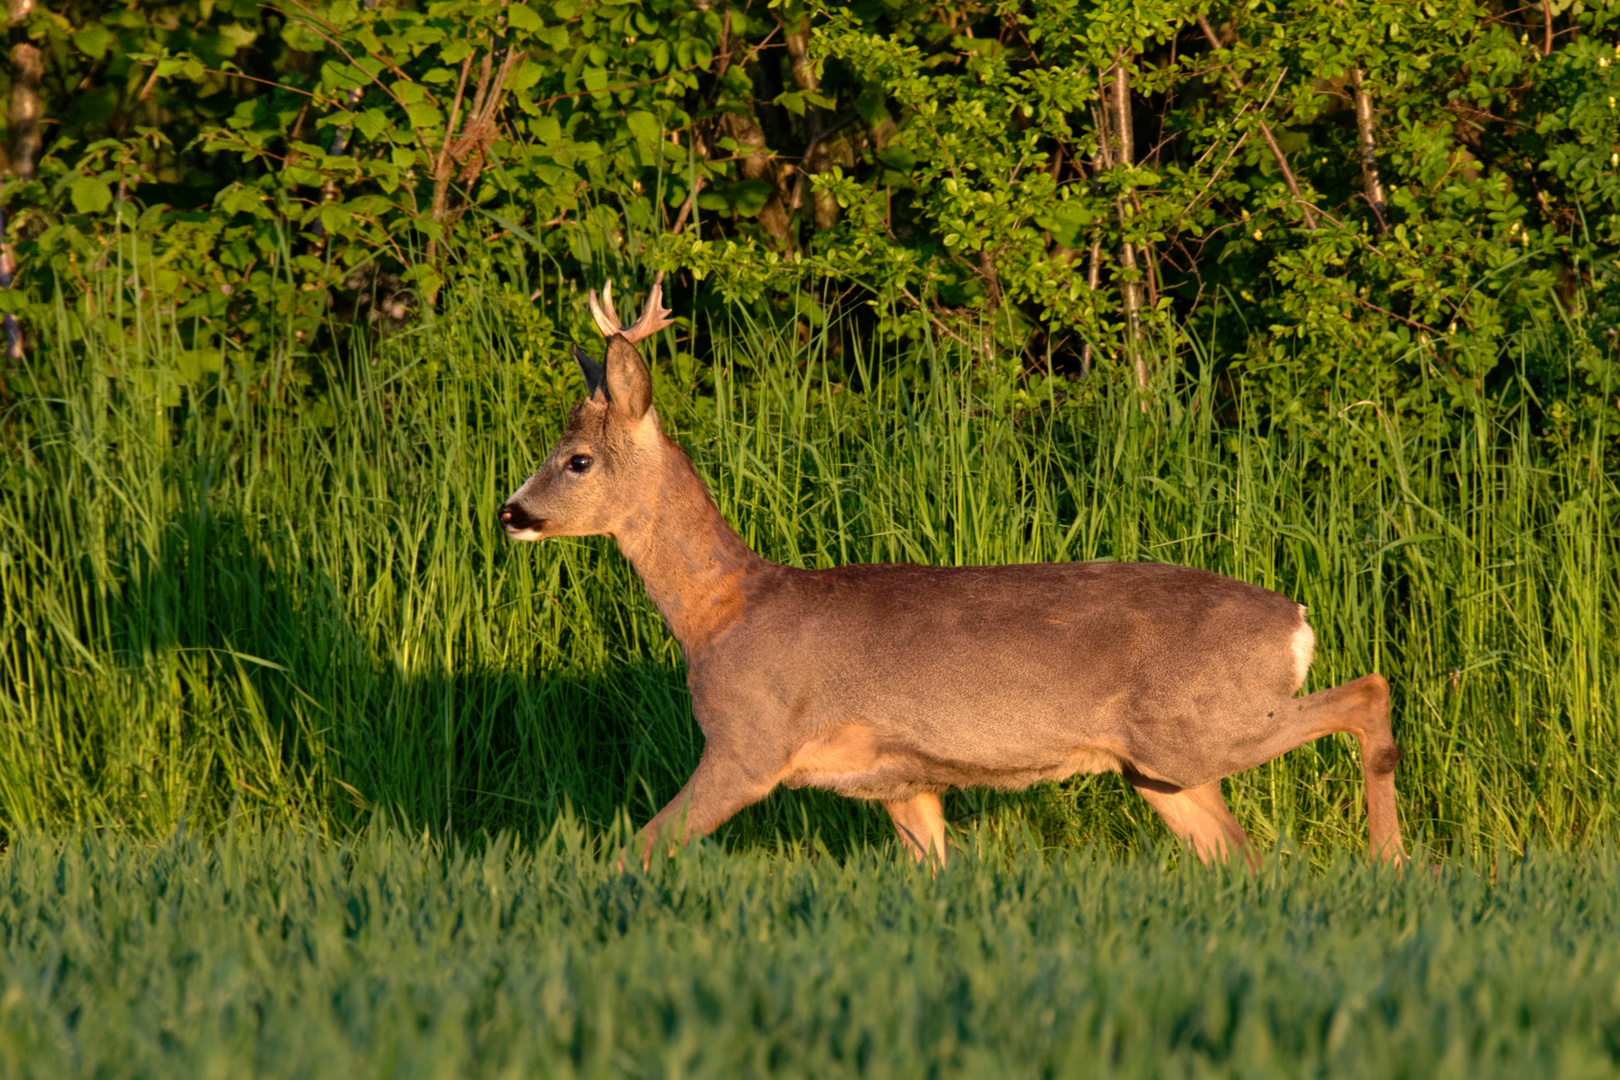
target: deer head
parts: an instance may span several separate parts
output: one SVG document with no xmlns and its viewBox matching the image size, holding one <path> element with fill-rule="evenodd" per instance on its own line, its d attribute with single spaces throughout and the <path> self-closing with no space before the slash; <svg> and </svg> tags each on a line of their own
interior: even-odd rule
<svg viewBox="0 0 1620 1080">
<path fill-rule="evenodd" d="M 540 467 L 502 506 L 498 518 L 508 536 L 522 541 L 559 536 L 617 535 L 627 520 L 650 506 L 660 479 L 664 439 L 652 399 L 651 374 L 634 345 L 670 324 L 670 311 L 662 308 L 661 282 L 655 282 L 642 315 L 634 325 L 621 325 L 612 303 L 611 281 L 604 287 L 600 302 L 593 290 L 588 297 L 593 320 L 607 339 L 606 359 L 600 364 L 576 345 L 573 353 L 586 382 L 587 396 L 571 410 L 565 431 Z"/>
</svg>

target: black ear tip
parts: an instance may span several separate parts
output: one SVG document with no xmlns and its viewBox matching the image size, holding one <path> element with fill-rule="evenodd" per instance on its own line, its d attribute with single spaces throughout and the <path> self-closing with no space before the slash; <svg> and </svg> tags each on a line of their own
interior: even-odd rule
<svg viewBox="0 0 1620 1080">
<path fill-rule="evenodd" d="M 593 396 L 599 389 L 605 399 L 609 396 L 605 384 L 605 368 L 603 364 L 591 358 L 576 342 L 571 349 L 587 385 L 587 396 Z"/>
</svg>

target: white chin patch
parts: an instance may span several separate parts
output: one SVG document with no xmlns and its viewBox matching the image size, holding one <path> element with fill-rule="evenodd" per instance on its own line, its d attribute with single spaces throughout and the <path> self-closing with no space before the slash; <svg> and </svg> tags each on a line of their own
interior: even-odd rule
<svg viewBox="0 0 1620 1080">
<path fill-rule="evenodd" d="M 514 541 L 536 541 L 543 538 L 541 532 L 531 529 L 524 529 L 520 530 L 506 529 L 505 531 L 507 536 Z"/>
</svg>

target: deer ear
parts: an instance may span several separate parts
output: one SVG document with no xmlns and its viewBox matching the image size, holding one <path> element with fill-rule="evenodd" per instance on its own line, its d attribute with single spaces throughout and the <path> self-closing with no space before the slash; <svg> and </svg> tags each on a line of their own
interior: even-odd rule
<svg viewBox="0 0 1620 1080">
<path fill-rule="evenodd" d="M 593 359 L 576 343 L 573 347 L 573 355 L 580 369 L 587 387 L 587 397 L 592 397 L 599 391 L 607 398 L 607 392 L 605 386 L 605 369 L 603 364 Z"/>
<path fill-rule="evenodd" d="M 605 368 L 605 388 L 614 411 L 632 420 L 639 420 L 650 408 L 652 397 L 651 374 L 638 352 L 622 335 L 616 335 L 608 341 Z"/>
</svg>

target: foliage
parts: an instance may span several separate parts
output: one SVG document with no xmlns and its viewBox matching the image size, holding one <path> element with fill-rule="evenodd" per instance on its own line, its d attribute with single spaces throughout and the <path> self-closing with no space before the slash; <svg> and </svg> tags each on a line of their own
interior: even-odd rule
<svg viewBox="0 0 1620 1080">
<path fill-rule="evenodd" d="M 525 298 L 458 290 L 459 305 L 327 370 L 323 407 L 288 413 L 258 391 L 252 370 L 231 363 L 196 411 L 175 422 L 156 384 L 138 392 L 111 371 L 174 366 L 177 356 L 53 347 L 43 379 L 71 389 L 61 400 L 20 402 L 11 415 L 16 448 L 0 470 L 0 828 L 92 823 L 146 836 L 219 826 L 234 811 L 344 832 L 375 809 L 446 835 L 546 830 L 567 808 L 603 828 L 621 811 L 643 822 L 684 783 L 701 749 L 677 649 L 626 563 L 605 539 L 512 545 L 493 523 L 497 507 L 535 466 L 581 392 L 576 371 L 550 361 L 562 344 L 528 323 Z M 1070 559 L 1156 560 L 1205 567 L 1278 590 L 1309 606 L 1319 642 L 1310 690 L 1381 670 L 1395 686 L 1394 728 L 1406 754 L 1397 777 L 1406 834 L 1440 848 L 1490 855 L 1499 844 L 1568 847 L 1615 834 L 1620 763 L 1620 540 L 1617 477 L 1598 452 L 1604 431 L 1536 439 L 1528 404 L 1469 399 L 1461 427 L 1402 425 L 1391 411 L 1345 394 L 1329 401 L 1331 420 L 1271 423 L 1255 402 L 1228 423 L 1210 373 L 1142 409 L 1131 387 L 1029 379 L 949 341 L 857 357 L 854 385 L 830 354 L 838 326 L 802 345 L 768 329 L 711 331 L 718 352 L 695 363 L 670 330 L 653 349 L 658 407 L 745 538 L 767 557 L 804 567 L 882 560 L 963 565 Z M 1367 843 L 1354 741 L 1326 739 L 1226 783 L 1237 817 L 1264 844 L 1286 835 L 1314 855 Z M 1127 848 L 1160 825 L 1112 774 L 1011 795 L 968 791 L 946 802 L 952 823 L 1026 824 L 1050 843 Z M 735 843 L 817 832 L 837 850 L 890 834 L 881 809 L 818 792 L 781 792 L 727 826 Z M 1429 367 L 1423 380 L 1444 393 L 1447 373 Z"/>
<path fill-rule="evenodd" d="M 21 32 L 46 46 L 49 138 L 37 175 L 4 183 L 22 274 L 2 302 L 42 333 L 94 337 L 108 318 L 131 335 L 162 326 L 184 344 L 177 369 L 142 376 L 171 388 L 209 386 L 228 356 L 263 381 L 318 382 L 319 355 L 355 326 L 395 327 L 413 318 L 471 267 L 542 299 L 542 320 L 570 330 L 584 325 L 580 286 L 671 269 L 701 283 L 682 310 L 725 304 L 773 322 L 814 328 L 835 308 L 866 314 L 845 326 L 861 339 L 948 335 L 1063 371 L 1159 356 L 1171 380 L 1196 353 L 1229 358 L 1278 413 L 1320 410 L 1336 386 L 1405 412 L 1425 367 L 1445 372 L 1451 390 L 1434 404 L 1510 388 L 1522 368 L 1540 402 L 1586 422 L 1613 405 L 1615 246 L 1620 243 L 1620 51 L 1615 0 L 1558 0 L 1510 9 L 1474 0 L 1345 4 L 1323 0 L 1216 5 L 1169 0 L 804 5 L 730 0 L 479 2 L 152 0 L 116 7 L 69 0 L 36 8 Z M 1504 350 L 1529 326 L 1556 344 L 1547 355 L 1503 368 Z M 1107 87 L 1116 68 L 1128 82 L 1127 124 L 1110 126 Z M 1371 106 L 1366 158 L 1358 146 L 1357 87 Z M 71 314 L 53 322 L 58 291 Z"/>
<path fill-rule="evenodd" d="M 1620 954 L 1601 943 L 1620 934 L 1620 870 L 1613 849 L 1395 876 L 1342 854 L 1322 874 L 1275 860 L 1258 881 L 1146 855 L 1125 863 L 1077 852 L 1050 855 L 982 835 L 934 880 L 892 851 L 728 853 L 697 846 L 646 875 L 616 873 L 613 859 L 567 822 L 532 846 L 503 835 L 476 846 L 444 846 L 381 824 L 350 843 L 242 827 L 212 843 L 182 833 L 149 847 L 94 833 L 20 837 L 0 858 L 0 1071 L 16 1079 L 120 1076 L 455 1077 L 712 1077 L 1057 1075 L 1611 1077 L 1620 1065 L 1615 989 Z"/>
</svg>

